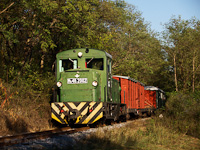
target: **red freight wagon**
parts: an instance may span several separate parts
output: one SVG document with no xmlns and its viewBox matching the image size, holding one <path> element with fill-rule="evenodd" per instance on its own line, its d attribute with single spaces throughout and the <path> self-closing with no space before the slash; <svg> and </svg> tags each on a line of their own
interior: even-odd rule
<svg viewBox="0 0 200 150">
<path fill-rule="evenodd" d="M 144 100 L 145 102 L 144 88 L 144 84 L 143 84 L 138 81 L 126 76 L 118 76 L 114 75 L 113 78 L 119 81 L 121 88 L 121 103 L 126 104 L 128 112 L 129 113 L 133 113 L 137 114 L 139 112 L 143 112 L 145 109 L 145 105 Z"/>
<path fill-rule="evenodd" d="M 162 90 L 156 87 L 152 86 L 145 86 L 145 101 L 146 101 L 145 105 L 146 109 L 148 107 L 150 107 L 154 109 L 160 108 L 164 106 L 165 104 L 166 97 L 165 96 L 165 92 Z"/>
<path fill-rule="evenodd" d="M 152 108 L 156 109 L 156 91 L 146 90 L 145 91 L 145 107 L 148 108 Z"/>
</svg>

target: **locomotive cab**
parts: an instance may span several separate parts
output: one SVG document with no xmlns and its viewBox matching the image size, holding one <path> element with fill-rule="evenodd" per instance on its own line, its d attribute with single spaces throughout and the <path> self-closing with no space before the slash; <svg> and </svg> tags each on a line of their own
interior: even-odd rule
<svg viewBox="0 0 200 150">
<path fill-rule="evenodd" d="M 58 92 L 57 101 L 60 102 L 72 102 L 89 101 L 93 101 L 97 102 L 106 101 L 108 100 L 107 95 L 108 91 L 107 86 L 107 80 L 111 79 L 110 78 L 109 76 L 106 76 L 109 65 L 110 64 L 107 64 L 109 59 L 111 60 L 112 57 L 104 52 L 103 51 L 90 49 L 90 50 L 81 49 L 77 49 L 75 50 L 68 50 L 57 54 L 57 80 Z"/>
</svg>

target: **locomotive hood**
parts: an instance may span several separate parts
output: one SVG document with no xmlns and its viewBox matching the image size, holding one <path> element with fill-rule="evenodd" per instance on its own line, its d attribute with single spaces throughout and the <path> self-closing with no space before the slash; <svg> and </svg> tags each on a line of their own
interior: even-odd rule
<svg viewBox="0 0 200 150">
<path fill-rule="evenodd" d="M 101 100 L 100 94 L 101 78 L 100 74 L 94 70 L 77 70 L 79 71 L 72 70 L 74 71 L 70 71 L 64 72 L 60 74 L 60 78 L 58 82 L 62 83 L 62 85 L 59 89 L 61 99 L 60 100 L 60 101 L 67 102 L 74 101 L 72 102 L 87 101 L 96 101 Z"/>
</svg>

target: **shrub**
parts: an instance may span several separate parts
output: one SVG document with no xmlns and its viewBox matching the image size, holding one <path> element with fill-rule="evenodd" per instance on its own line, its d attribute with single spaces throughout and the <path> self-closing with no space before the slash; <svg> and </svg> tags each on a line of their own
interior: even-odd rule
<svg viewBox="0 0 200 150">
<path fill-rule="evenodd" d="M 0 131 L 1 135 L 10 134 L 15 134 L 20 132 L 33 131 L 37 131 L 50 128 L 51 124 L 50 119 L 51 121 L 50 111 L 51 113 L 50 104 L 50 99 L 52 91 L 52 87 L 55 81 L 54 76 L 49 73 L 44 75 L 42 74 L 36 73 L 30 76 L 19 77 L 17 83 L 11 84 L 6 83 L 2 80 L 0 80 L 0 95 L 1 93 L 0 102 L 0 111 L 2 115 L 0 122 L 1 126 Z"/>
<path fill-rule="evenodd" d="M 169 97 L 166 103 L 166 110 L 164 116 L 166 116 L 163 120 L 163 124 L 168 127 L 176 129 L 176 130 L 184 133 L 190 135 L 200 138 L 200 105 L 199 101 L 200 99 L 200 95 L 198 92 L 194 93 L 189 93 L 180 92 L 176 93 L 172 93 Z"/>
</svg>

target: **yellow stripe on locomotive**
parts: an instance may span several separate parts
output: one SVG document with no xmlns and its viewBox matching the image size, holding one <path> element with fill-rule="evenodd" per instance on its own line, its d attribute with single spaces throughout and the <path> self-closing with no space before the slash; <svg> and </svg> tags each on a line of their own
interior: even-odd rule
<svg viewBox="0 0 200 150">
<path fill-rule="evenodd" d="M 103 117 L 103 103 L 101 102 L 55 102 L 51 104 L 52 112 L 52 118 L 62 124 L 92 124 L 97 121 Z"/>
</svg>

